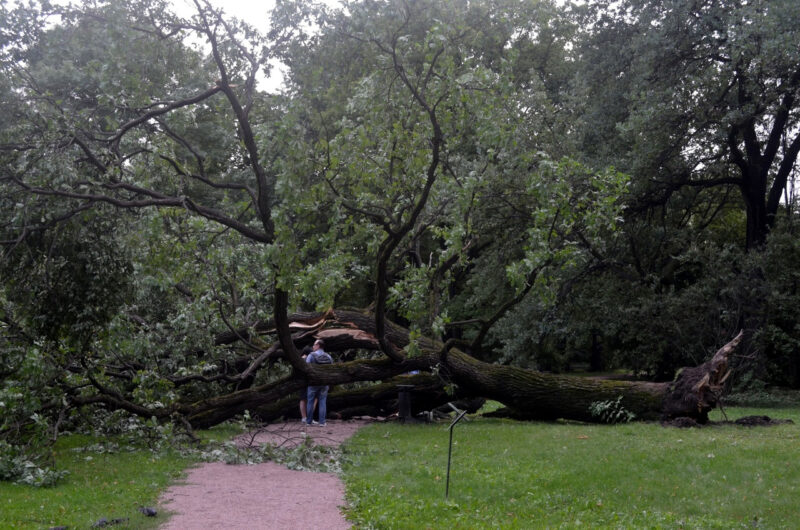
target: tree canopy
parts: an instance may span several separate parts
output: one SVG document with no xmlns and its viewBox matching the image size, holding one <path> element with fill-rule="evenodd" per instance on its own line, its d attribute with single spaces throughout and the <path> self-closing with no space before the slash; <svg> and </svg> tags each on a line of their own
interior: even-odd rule
<svg viewBox="0 0 800 530">
<path fill-rule="evenodd" d="M 43 1 L 3 7 L 0 20 L 0 161 L 0 240 L 2 251 L 0 295 L 0 438 L 12 444 L 36 434 L 52 437 L 88 412 L 115 422 L 121 413 L 191 426 L 208 426 L 248 410 L 269 419 L 295 410 L 292 394 L 309 382 L 343 385 L 338 408 L 357 407 L 393 392 L 392 376 L 422 369 L 415 385 L 430 408 L 458 395 L 499 398 L 519 417 L 591 419 L 590 403 L 625 396 L 625 406 L 644 419 L 661 414 L 668 385 L 574 381 L 529 370 L 565 371 L 574 363 L 623 368 L 666 381 L 682 366 L 699 364 L 743 328 L 756 363 L 732 363 L 750 375 L 731 379 L 800 385 L 793 319 L 796 295 L 793 180 L 797 163 L 798 9 L 793 2 L 597 2 L 577 6 L 543 0 L 353 1 L 334 8 L 297 1 L 277 4 L 267 34 L 199 0 L 192 16 L 180 17 L 162 0 L 55 5 Z M 712 374 L 692 405 L 704 416 L 726 376 L 727 358 L 703 369 Z M 303 362 L 298 349 L 324 336 L 340 364 L 314 369 Z M 260 82 L 277 59 L 287 66 L 286 84 L 277 94 L 264 91 Z"/>
</svg>

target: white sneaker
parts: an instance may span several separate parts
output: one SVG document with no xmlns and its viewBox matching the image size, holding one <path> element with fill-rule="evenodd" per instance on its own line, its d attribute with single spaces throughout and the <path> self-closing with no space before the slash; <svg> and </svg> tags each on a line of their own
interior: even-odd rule
<svg viewBox="0 0 800 530">
<path fill-rule="evenodd" d="M 318 421 L 312 420 L 311 424 L 313 425 L 317 425 L 320 423 L 316 422 Z"/>
</svg>

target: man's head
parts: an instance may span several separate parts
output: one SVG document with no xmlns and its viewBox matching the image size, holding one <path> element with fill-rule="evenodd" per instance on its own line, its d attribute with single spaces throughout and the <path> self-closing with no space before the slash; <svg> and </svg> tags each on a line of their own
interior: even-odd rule
<svg viewBox="0 0 800 530">
<path fill-rule="evenodd" d="M 314 351 L 319 350 L 323 350 L 324 348 L 324 343 L 321 339 L 317 339 L 314 343 L 313 347 Z"/>
</svg>

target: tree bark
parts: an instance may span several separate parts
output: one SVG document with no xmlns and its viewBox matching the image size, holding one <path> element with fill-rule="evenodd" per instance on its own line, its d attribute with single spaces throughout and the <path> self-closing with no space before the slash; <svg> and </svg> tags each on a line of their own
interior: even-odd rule
<svg viewBox="0 0 800 530">
<path fill-rule="evenodd" d="M 409 385 L 414 387 L 411 403 L 412 414 L 435 409 L 457 398 L 448 394 L 439 378 L 429 375 L 420 374 L 412 376 L 403 375 L 375 385 L 353 389 L 334 389 L 328 394 L 327 403 L 330 417 L 337 417 L 345 419 L 355 416 L 387 416 L 398 412 L 398 385 Z M 251 411 L 252 416 L 268 422 L 282 417 L 289 418 L 299 417 L 298 401 L 300 395 L 296 393 L 279 400 L 267 403 Z"/>
</svg>

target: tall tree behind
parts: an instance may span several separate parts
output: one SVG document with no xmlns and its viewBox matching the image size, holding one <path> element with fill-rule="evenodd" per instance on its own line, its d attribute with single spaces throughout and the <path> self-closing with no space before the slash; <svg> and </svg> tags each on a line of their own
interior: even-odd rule
<svg viewBox="0 0 800 530">
<path fill-rule="evenodd" d="M 584 122 L 583 147 L 590 156 L 605 160 L 613 159 L 617 166 L 633 175 L 650 203 L 663 203 L 676 190 L 688 186 L 702 189 L 733 186 L 739 190 L 746 215 L 746 248 L 761 248 L 774 224 L 787 183 L 795 171 L 800 142 L 798 98 L 800 91 L 800 4 L 792 0 L 758 0 L 750 3 L 733 0 L 692 1 L 670 0 L 628 0 L 619 3 L 597 2 L 588 11 L 582 54 L 586 65 L 583 94 L 591 99 Z"/>
</svg>

